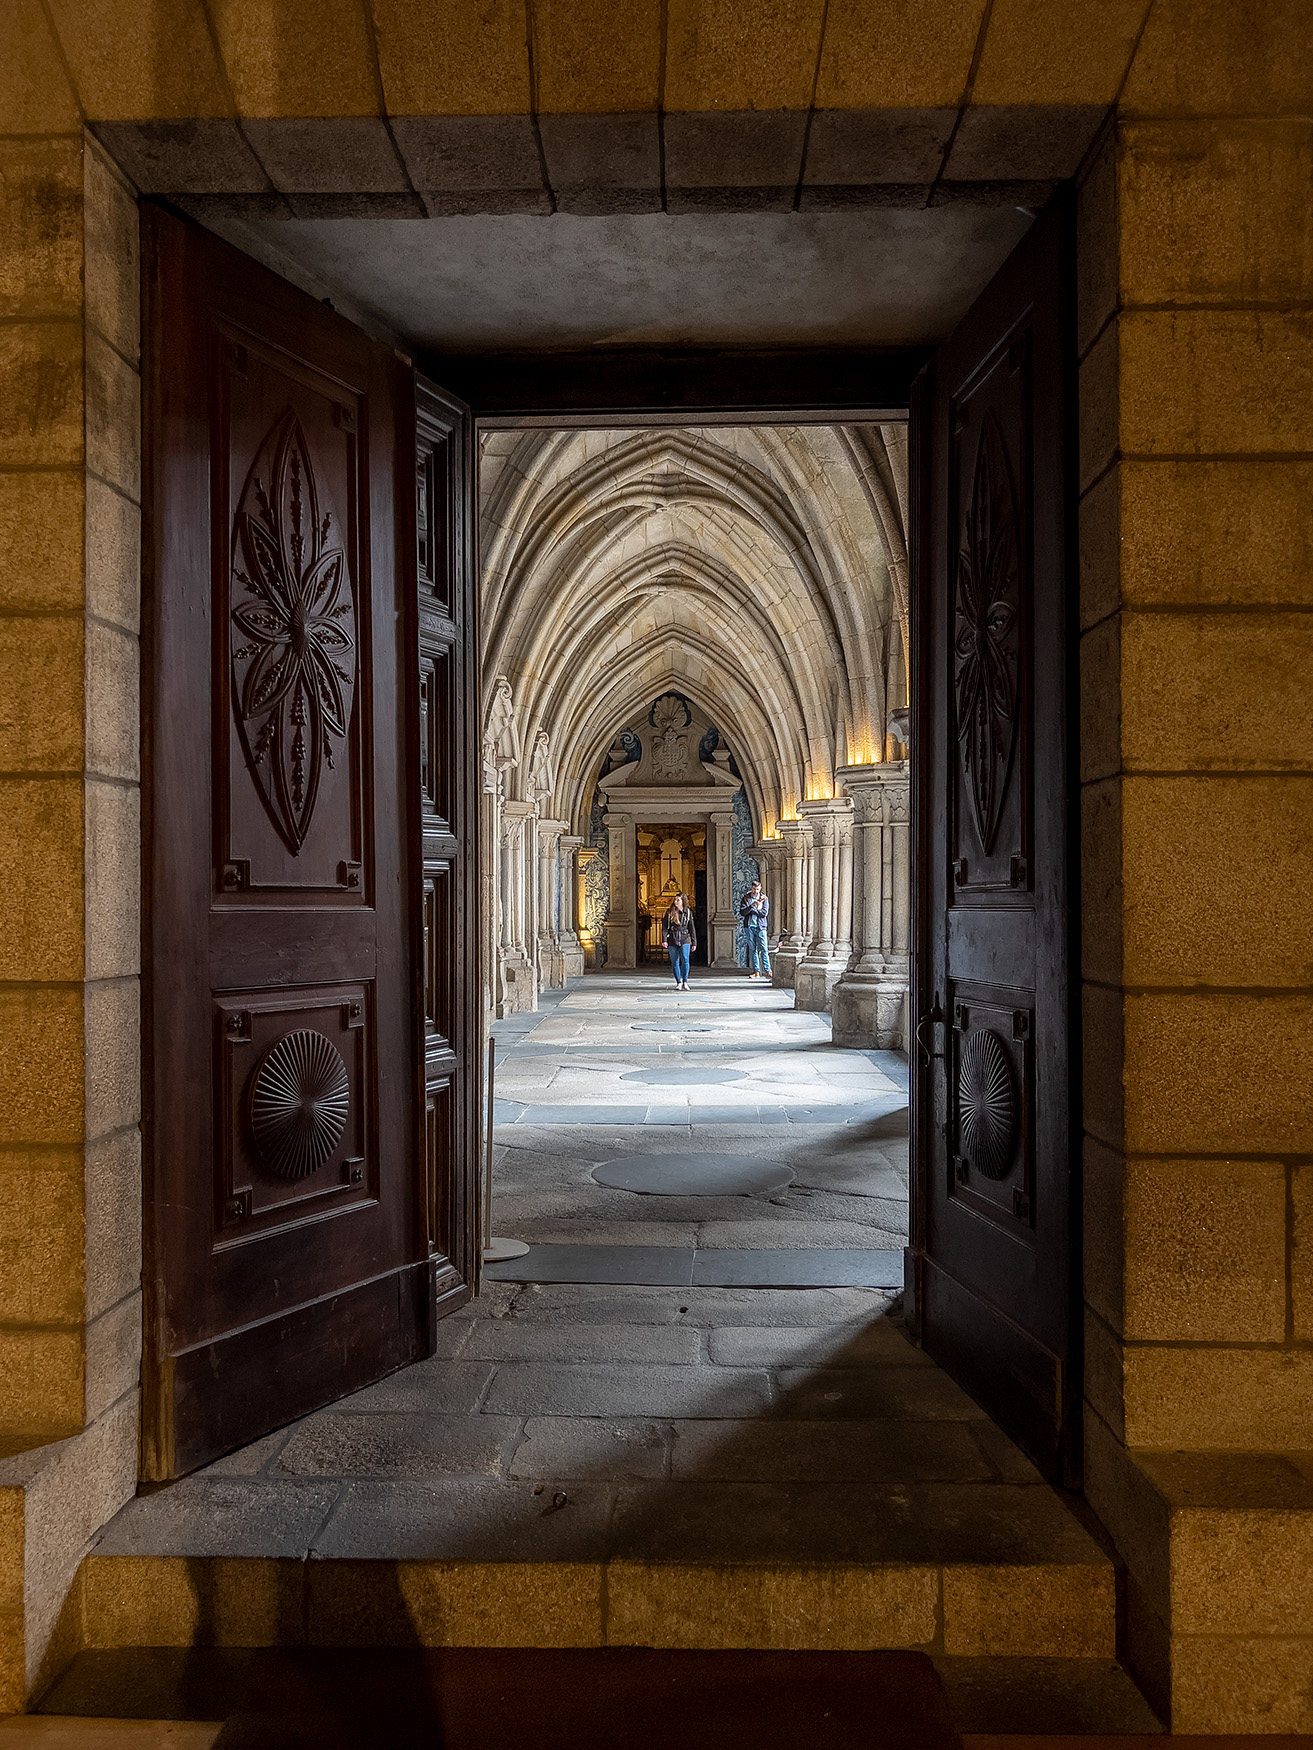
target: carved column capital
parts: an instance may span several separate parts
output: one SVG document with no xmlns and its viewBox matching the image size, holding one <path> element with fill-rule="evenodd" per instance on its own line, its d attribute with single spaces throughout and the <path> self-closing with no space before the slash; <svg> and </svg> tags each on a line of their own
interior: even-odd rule
<svg viewBox="0 0 1313 1750">
<path fill-rule="evenodd" d="M 864 823 L 894 824 L 905 823 L 910 819 L 910 768 L 907 760 L 877 764 L 840 767 L 836 775 L 845 793 L 853 802 L 857 819 Z"/>
</svg>

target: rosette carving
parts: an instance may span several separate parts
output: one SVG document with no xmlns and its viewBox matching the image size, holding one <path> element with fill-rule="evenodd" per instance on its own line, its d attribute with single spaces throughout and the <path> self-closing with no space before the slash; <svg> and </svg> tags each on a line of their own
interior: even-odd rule
<svg viewBox="0 0 1313 1750">
<path fill-rule="evenodd" d="M 350 1106 L 349 1078 L 343 1058 L 329 1039 L 313 1029 L 301 1029 L 287 1033 L 267 1050 L 252 1077 L 249 1101 L 249 1123 L 256 1150 L 267 1169 L 279 1177 L 296 1182 L 319 1169 L 338 1147 L 344 1134 Z"/>
<path fill-rule="evenodd" d="M 1019 655 L 1016 634 L 1020 612 L 1019 541 L 1015 500 L 1005 446 L 992 413 L 982 424 L 968 509 L 958 560 L 954 641 L 957 724 L 962 760 L 980 844 L 987 853 L 993 850 L 1015 744 L 1019 695 Z"/>
<path fill-rule="evenodd" d="M 982 1028 L 965 1036 L 960 1045 L 958 1076 L 960 1150 L 974 1168 L 993 1181 L 1006 1177 L 1016 1149 L 1018 1128 L 1018 1104 L 1010 1054 L 998 1032 Z"/>
<path fill-rule="evenodd" d="M 324 767 L 334 767 L 334 742 L 346 737 L 356 681 L 355 608 L 347 561 L 333 507 L 316 477 L 308 444 L 296 413 L 289 408 L 265 437 L 245 481 L 233 525 L 231 562 L 234 593 L 244 595 L 232 609 L 234 709 L 252 777 L 271 820 L 292 854 L 298 855 L 311 824 Z"/>
</svg>

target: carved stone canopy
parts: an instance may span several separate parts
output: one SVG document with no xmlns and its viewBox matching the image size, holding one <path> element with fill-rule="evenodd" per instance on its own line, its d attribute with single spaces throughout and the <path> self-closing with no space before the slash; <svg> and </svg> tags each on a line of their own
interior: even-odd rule
<svg viewBox="0 0 1313 1750">
<path fill-rule="evenodd" d="M 500 771 L 518 765 L 521 755 L 521 745 L 515 704 L 511 687 L 505 676 L 497 676 L 493 684 L 492 692 L 486 712 L 483 740 L 484 763 Z"/>
<path fill-rule="evenodd" d="M 548 799 L 554 790 L 556 782 L 556 763 L 551 748 L 548 733 L 541 729 L 536 732 L 530 760 L 529 789 L 533 796 L 540 799 Z"/>
<path fill-rule="evenodd" d="M 729 752 L 710 720 L 680 693 L 667 692 L 621 730 L 616 740 L 631 745 L 635 739 L 642 752 L 637 760 L 630 759 L 601 777 L 602 790 L 663 788 L 669 786 L 738 789 L 741 781 L 729 771 Z M 708 757 L 702 758 L 703 747 L 715 737 L 716 746 L 707 749 Z"/>
</svg>

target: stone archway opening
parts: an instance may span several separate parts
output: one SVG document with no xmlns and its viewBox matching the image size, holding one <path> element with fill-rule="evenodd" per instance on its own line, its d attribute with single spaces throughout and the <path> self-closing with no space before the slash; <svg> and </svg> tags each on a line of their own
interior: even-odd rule
<svg viewBox="0 0 1313 1750">
<path fill-rule="evenodd" d="M 906 1113 L 909 890 L 907 444 L 902 420 L 807 421 L 786 424 L 482 429 L 479 444 L 484 676 L 485 998 L 498 1066 L 493 1181 L 497 1230 L 527 1242 L 530 1257 L 490 1274 L 541 1283 L 567 1270 L 627 1281 L 641 1251 L 667 1251 L 670 1269 L 735 1270 L 737 1280 L 868 1291 L 886 1306 L 900 1288 L 908 1217 Z M 673 985 L 662 920 L 681 890 L 695 915 L 690 987 Z M 659 1161 L 640 1189 L 614 1162 L 639 1150 Z M 724 1185 L 757 1183 L 736 1165 L 749 1153 L 767 1168 L 761 1190 L 724 1193 Z"/>
</svg>

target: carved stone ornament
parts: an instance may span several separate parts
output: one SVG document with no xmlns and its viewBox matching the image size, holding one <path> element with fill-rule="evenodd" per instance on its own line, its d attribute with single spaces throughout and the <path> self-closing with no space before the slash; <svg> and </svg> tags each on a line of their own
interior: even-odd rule
<svg viewBox="0 0 1313 1750">
<path fill-rule="evenodd" d="M 1000 820 L 1015 743 L 1019 697 L 1019 656 L 1016 636 L 1020 611 L 1020 581 L 1016 508 L 1005 447 L 993 415 L 987 414 L 982 425 L 968 509 L 958 560 L 954 641 L 956 711 L 962 761 L 981 847 L 991 852 Z"/>
<path fill-rule="evenodd" d="M 688 765 L 689 737 L 683 732 L 691 722 L 691 714 L 678 694 L 666 694 L 656 701 L 648 717 L 657 733 L 652 746 L 652 765 L 654 777 L 661 780 L 676 780 L 684 777 Z"/>
<path fill-rule="evenodd" d="M 297 1181 L 318 1170 L 337 1148 L 345 1131 L 350 1105 L 349 1082 L 345 1063 L 330 1039 L 313 1029 L 301 1029 L 287 1033 L 267 1050 L 254 1072 L 250 1086 L 249 1117 L 251 1133 L 261 1161 L 270 1172 L 283 1179 Z"/>
<path fill-rule="evenodd" d="M 975 1169 L 994 1181 L 1007 1176 L 1017 1145 L 1018 1109 L 1012 1066 L 1007 1048 L 999 1034 L 989 1028 L 968 1033 L 960 1046 L 958 1076 L 959 1133 L 961 1151 Z"/>
<path fill-rule="evenodd" d="M 293 856 L 300 853 L 313 817 L 324 767 L 334 767 L 334 742 L 346 738 L 357 676 L 355 609 L 352 585 L 335 513 L 315 474 L 308 445 L 297 415 L 289 408 L 267 435 L 248 472 L 233 525 L 231 566 L 235 601 L 232 611 L 234 710 L 250 770 L 269 817 Z"/>
</svg>

